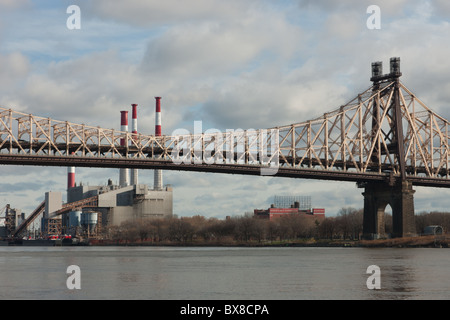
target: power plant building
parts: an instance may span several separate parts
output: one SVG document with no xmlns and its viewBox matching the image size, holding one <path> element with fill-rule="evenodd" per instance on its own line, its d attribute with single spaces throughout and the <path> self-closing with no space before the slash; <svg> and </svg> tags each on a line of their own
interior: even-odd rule
<svg viewBox="0 0 450 320">
<path fill-rule="evenodd" d="M 97 208 L 90 207 L 90 209 L 95 209 L 103 214 L 103 225 L 120 225 L 123 221 L 153 218 L 171 217 L 173 213 L 173 194 L 172 187 L 168 184 L 164 189 L 158 190 L 153 190 L 144 184 L 140 184 L 125 186 L 114 186 L 110 179 L 107 186 L 78 186 L 68 189 L 67 198 L 68 203 L 76 202 L 98 196 Z"/>
<path fill-rule="evenodd" d="M 67 191 L 67 202 L 63 204 L 61 192 L 46 192 L 45 199 L 28 218 L 31 222 L 40 215 L 40 232 L 29 236 L 59 237 L 63 235 L 90 237 L 98 237 L 111 226 L 118 226 L 126 221 L 138 221 L 145 219 L 172 217 L 173 213 L 173 191 L 170 185 L 157 190 L 151 189 L 145 184 L 139 184 L 126 186 L 114 185 L 110 179 L 107 185 L 101 186 L 71 186 Z M 17 232 L 20 228 L 16 229 L 20 222 L 19 218 L 13 219 L 16 227 L 10 230 Z M 7 234 L 6 229 L 3 233 Z"/>
<path fill-rule="evenodd" d="M 173 213 L 173 190 L 170 184 L 163 187 L 157 186 L 157 189 L 151 189 L 147 184 L 139 184 L 123 186 L 113 184 L 111 178 L 106 185 L 100 186 L 74 185 L 67 188 L 67 202 L 63 204 L 61 192 L 47 192 L 43 203 L 38 207 L 42 213 L 41 226 L 41 235 L 57 235 L 66 234 L 74 236 L 82 234 L 89 236 L 100 235 L 107 227 L 118 226 L 126 221 L 138 221 L 142 219 L 148 219 L 172 217 Z"/>
</svg>

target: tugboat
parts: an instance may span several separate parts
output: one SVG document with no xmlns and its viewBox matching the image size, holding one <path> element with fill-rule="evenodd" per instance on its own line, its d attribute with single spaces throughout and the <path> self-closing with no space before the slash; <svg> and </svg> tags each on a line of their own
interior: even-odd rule
<svg viewBox="0 0 450 320">
<path fill-rule="evenodd" d="M 39 239 L 22 239 L 21 241 L 21 245 L 26 246 L 71 246 L 73 242 L 71 236 L 69 235 L 62 235 L 60 236 L 56 235 L 52 235 L 45 238 Z"/>
</svg>

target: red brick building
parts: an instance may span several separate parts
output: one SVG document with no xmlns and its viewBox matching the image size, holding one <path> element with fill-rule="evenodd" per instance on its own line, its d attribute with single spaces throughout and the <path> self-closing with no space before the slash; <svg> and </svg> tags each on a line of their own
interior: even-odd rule
<svg viewBox="0 0 450 320">
<path fill-rule="evenodd" d="M 301 209 L 297 207 L 289 208 L 277 208 L 271 207 L 267 209 L 254 209 L 254 217 L 256 218 L 267 219 L 271 220 L 287 215 L 292 214 L 296 214 L 316 219 L 321 220 L 325 218 L 325 209 L 323 208 Z"/>
</svg>

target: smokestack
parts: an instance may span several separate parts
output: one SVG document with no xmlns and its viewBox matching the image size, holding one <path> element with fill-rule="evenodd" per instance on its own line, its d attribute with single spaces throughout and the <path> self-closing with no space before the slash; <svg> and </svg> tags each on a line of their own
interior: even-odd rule
<svg viewBox="0 0 450 320">
<path fill-rule="evenodd" d="M 129 174 L 129 169 L 125 168 L 120 168 L 119 184 L 121 187 L 128 186 L 129 184 L 128 178 Z M 121 131 L 128 132 L 128 111 L 121 111 Z M 126 141 L 123 137 L 120 142 L 121 146 L 125 146 Z"/>
<path fill-rule="evenodd" d="M 155 97 L 156 101 L 155 125 L 155 136 L 161 136 L 161 97 Z M 154 172 L 154 189 L 157 190 L 162 190 L 163 186 L 162 179 L 162 170 L 158 169 L 157 168 Z"/>
<path fill-rule="evenodd" d="M 137 133 L 137 104 L 132 104 L 132 133 L 138 134 Z"/>
<path fill-rule="evenodd" d="M 67 189 L 69 189 L 75 187 L 75 167 L 68 167 L 67 170 Z M 72 157 L 74 154 L 74 152 L 71 152 Z"/>
<path fill-rule="evenodd" d="M 128 111 L 121 111 L 121 131 L 123 131 L 127 132 L 128 130 Z M 121 141 L 121 146 L 125 146 L 125 139 L 122 138 Z"/>
<path fill-rule="evenodd" d="M 75 187 L 75 167 L 68 167 L 67 174 L 68 172 L 67 183 L 68 183 L 67 188 L 68 189 Z"/>
<path fill-rule="evenodd" d="M 132 133 L 136 135 L 133 135 L 133 139 L 136 139 L 137 137 L 137 104 L 132 104 Z M 137 185 L 138 183 L 138 169 L 132 169 L 131 172 L 131 178 L 130 178 L 132 186 L 133 185 Z"/>
<path fill-rule="evenodd" d="M 156 105 L 155 124 L 155 135 L 157 136 L 161 136 L 161 97 L 155 97 L 156 101 Z"/>
</svg>

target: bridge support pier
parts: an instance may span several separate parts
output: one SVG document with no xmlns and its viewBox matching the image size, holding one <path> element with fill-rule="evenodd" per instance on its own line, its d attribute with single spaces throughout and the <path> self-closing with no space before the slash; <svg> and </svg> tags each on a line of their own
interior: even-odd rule
<svg viewBox="0 0 450 320">
<path fill-rule="evenodd" d="M 363 230 L 363 238 L 368 239 L 381 238 L 386 237 L 384 211 L 388 203 L 392 209 L 392 220 L 393 228 L 392 237 L 399 237 L 412 236 L 416 235 L 414 209 L 414 200 L 413 195 L 415 192 L 412 187 L 412 184 L 404 180 L 400 185 L 391 186 L 386 183 L 366 183 L 364 193 L 363 191 L 364 201 Z"/>
</svg>

